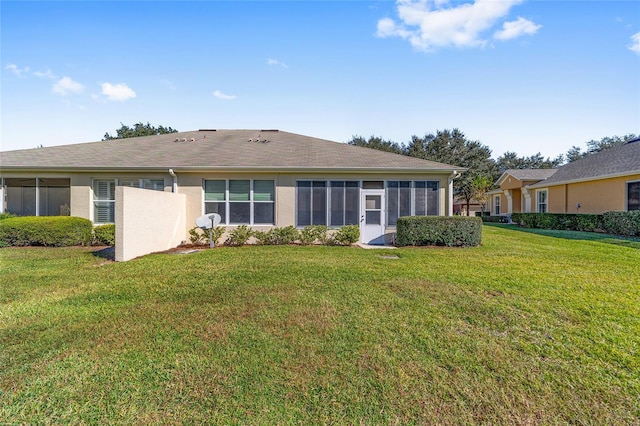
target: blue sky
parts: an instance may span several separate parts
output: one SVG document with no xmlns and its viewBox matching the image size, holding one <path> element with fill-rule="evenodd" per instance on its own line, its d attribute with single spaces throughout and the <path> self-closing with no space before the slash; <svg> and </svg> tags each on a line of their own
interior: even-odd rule
<svg viewBox="0 0 640 426">
<path fill-rule="evenodd" d="M 355 135 L 376 136 L 402 143 L 439 129 L 456 128 L 493 149 L 494 159 L 506 151 L 555 157 L 591 139 L 640 132 L 640 1 L 550 1 L 486 0 L 464 1 L 431 0 L 427 1 L 394 1 L 122 2 L 15 2 L 1 1 L 1 150 L 9 150 L 101 140 L 105 132 L 114 133 L 121 123 L 148 122 L 184 130 L 204 128 L 273 128 L 343 142 Z"/>
</svg>

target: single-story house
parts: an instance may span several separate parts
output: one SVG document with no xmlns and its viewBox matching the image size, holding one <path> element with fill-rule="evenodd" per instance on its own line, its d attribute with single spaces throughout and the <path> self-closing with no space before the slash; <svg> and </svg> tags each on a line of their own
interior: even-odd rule
<svg viewBox="0 0 640 426">
<path fill-rule="evenodd" d="M 613 147 L 572 162 L 560 167 L 554 175 L 540 182 L 530 185 L 529 189 L 534 195 L 536 201 L 534 212 L 599 214 L 609 211 L 621 211 L 640 210 L 640 139 L 635 139 L 619 146 Z"/>
<path fill-rule="evenodd" d="M 498 188 L 489 192 L 489 211 L 492 216 L 502 216 L 509 215 L 513 213 L 530 212 L 532 204 L 530 191 L 527 186 L 537 183 L 554 175 L 557 169 L 510 169 L 505 171 L 495 183 Z"/>
<path fill-rule="evenodd" d="M 600 214 L 609 211 L 621 211 L 640 210 L 640 139 L 635 139 L 619 146 L 613 147 L 585 157 L 562 166 L 555 170 L 507 170 L 497 182 L 500 188 L 490 192 L 491 198 L 491 215 L 504 215 L 516 212 L 538 212 Z M 519 206 L 514 202 L 519 194 L 521 198 Z"/>
<path fill-rule="evenodd" d="M 0 152 L 1 199 L 0 210 L 20 215 L 71 215 L 87 218 L 98 224 L 116 223 L 116 251 L 118 244 L 118 218 L 122 217 L 125 224 L 136 222 L 138 227 L 165 221 L 177 238 L 186 239 L 197 218 L 203 214 L 218 213 L 227 228 L 243 224 L 260 229 L 288 226 L 326 225 L 331 228 L 354 224 L 360 226 L 362 243 L 383 243 L 394 232 L 397 217 L 409 215 L 453 215 L 453 181 L 466 169 L 459 167 L 277 130 L 199 130 L 161 135 Z M 124 193 L 125 201 L 119 201 L 118 188 L 128 188 Z M 166 198 L 149 198 L 157 191 L 165 192 Z M 170 220 L 177 215 L 185 222 L 177 225 Z"/>
</svg>

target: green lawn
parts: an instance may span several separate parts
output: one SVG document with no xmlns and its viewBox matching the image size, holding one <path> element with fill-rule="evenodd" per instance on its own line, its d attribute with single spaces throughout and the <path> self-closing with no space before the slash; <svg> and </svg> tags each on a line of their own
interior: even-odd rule
<svg viewBox="0 0 640 426">
<path fill-rule="evenodd" d="M 640 415 L 640 250 L 632 245 L 526 232 L 507 227 L 484 226 L 483 246 L 469 249 L 421 248 L 370 250 L 340 247 L 264 247 L 218 248 L 187 255 L 157 254 L 123 263 L 110 263 L 82 248 L 0 248 L 0 424 L 406 424 L 419 423 L 460 424 L 481 423 L 536 424 L 639 424 Z"/>
</svg>

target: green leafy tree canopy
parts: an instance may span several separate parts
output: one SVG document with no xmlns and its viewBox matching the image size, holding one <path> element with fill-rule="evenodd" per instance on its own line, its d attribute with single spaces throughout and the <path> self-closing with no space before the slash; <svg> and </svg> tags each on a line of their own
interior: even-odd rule
<svg viewBox="0 0 640 426">
<path fill-rule="evenodd" d="M 140 122 L 130 127 L 122 123 L 120 128 L 116 130 L 116 135 L 114 136 L 106 132 L 103 138 L 103 141 L 108 140 L 120 139 L 144 136 L 151 136 L 163 134 L 175 133 L 179 131 L 170 127 L 165 127 L 161 125 L 157 127 L 153 126 L 149 123 L 144 124 Z"/>
</svg>

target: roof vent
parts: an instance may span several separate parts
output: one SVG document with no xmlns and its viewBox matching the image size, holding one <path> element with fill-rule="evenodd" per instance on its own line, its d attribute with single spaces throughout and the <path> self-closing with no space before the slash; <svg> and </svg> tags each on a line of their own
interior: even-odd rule
<svg viewBox="0 0 640 426">
<path fill-rule="evenodd" d="M 186 142 L 187 140 L 187 138 L 182 138 L 182 142 Z"/>
<path fill-rule="evenodd" d="M 200 129 L 197 131 L 202 132 L 214 132 L 218 130 L 216 129 Z"/>
<path fill-rule="evenodd" d="M 195 142 L 195 138 L 191 138 L 190 140 L 191 142 Z"/>
<path fill-rule="evenodd" d="M 177 138 L 173 141 L 175 142 L 179 142 L 180 140 L 181 139 Z"/>
<path fill-rule="evenodd" d="M 253 139 L 250 138 L 248 141 L 249 142 L 253 142 Z"/>
<path fill-rule="evenodd" d="M 280 130 L 276 129 L 265 129 L 261 130 L 261 132 L 277 132 Z"/>
</svg>

